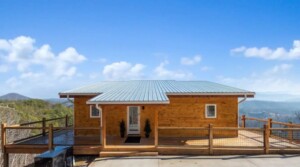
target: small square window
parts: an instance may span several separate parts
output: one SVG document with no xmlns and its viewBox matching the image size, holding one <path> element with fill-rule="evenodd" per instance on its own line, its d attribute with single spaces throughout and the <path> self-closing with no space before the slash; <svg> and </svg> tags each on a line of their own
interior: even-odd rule
<svg viewBox="0 0 300 167">
<path fill-rule="evenodd" d="M 206 118 L 216 118 L 217 116 L 217 111 L 216 104 L 206 104 L 205 110 Z"/>
<path fill-rule="evenodd" d="M 90 108 L 90 117 L 93 118 L 99 118 L 100 116 L 101 109 L 100 111 L 98 111 L 100 110 L 95 107 L 97 106 L 91 105 Z"/>
</svg>

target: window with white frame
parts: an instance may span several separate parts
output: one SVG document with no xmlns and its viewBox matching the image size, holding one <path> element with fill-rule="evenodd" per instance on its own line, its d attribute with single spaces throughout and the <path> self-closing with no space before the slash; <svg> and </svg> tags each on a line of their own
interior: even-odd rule
<svg viewBox="0 0 300 167">
<path fill-rule="evenodd" d="M 217 108 L 216 104 L 206 104 L 205 107 L 205 114 L 206 118 L 216 118 L 217 116 Z"/>
<path fill-rule="evenodd" d="M 93 118 L 99 118 L 100 117 L 101 107 L 100 110 L 94 105 L 91 105 L 90 108 L 90 117 Z"/>
</svg>

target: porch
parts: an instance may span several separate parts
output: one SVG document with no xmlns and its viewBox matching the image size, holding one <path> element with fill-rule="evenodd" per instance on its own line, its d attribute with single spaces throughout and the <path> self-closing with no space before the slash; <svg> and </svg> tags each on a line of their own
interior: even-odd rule
<svg viewBox="0 0 300 167">
<path fill-rule="evenodd" d="M 213 148 L 220 148 L 222 147 L 227 148 L 234 148 L 238 147 L 243 148 L 264 148 L 264 140 L 263 135 L 260 130 L 246 129 L 239 129 L 237 137 L 225 138 L 213 138 Z M 101 145 L 100 140 L 100 136 L 74 136 L 73 130 L 62 130 L 53 133 L 53 145 L 56 146 L 63 145 L 72 146 L 76 146 Z M 159 143 L 158 147 L 175 147 L 208 148 L 209 146 L 209 141 L 208 137 L 159 137 Z M 107 136 L 107 144 L 105 148 L 131 148 L 142 146 L 151 148 L 155 148 L 154 145 L 154 138 L 141 138 L 140 143 L 125 143 L 126 138 L 121 138 L 117 136 Z M 297 140 L 292 141 L 276 136 L 271 136 L 269 140 L 269 147 L 272 148 L 285 149 L 283 148 L 296 149 L 300 149 L 300 142 L 296 141 Z M 48 135 L 13 143 L 15 145 L 48 145 L 48 141 L 49 136 Z"/>
<path fill-rule="evenodd" d="M 206 127 L 169 127 L 155 126 L 154 133 L 155 135 L 149 138 L 142 137 L 139 143 L 124 143 L 125 139 L 118 136 L 106 135 L 105 130 L 105 120 L 103 126 L 98 128 L 92 127 L 74 127 L 66 123 L 65 126 L 55 127 L 50 123 L 47 127 L 44 121 L 24 124 L 7 126 L 4 124 L 1 125 L 1 141 L 2 150 L 4 154 L 4 158 L 8 158 L 8 153 L 41 153 L 47 150 L 52 150 L 55 146 L 64 145 L 73 146 L 74 155 L 89 155 L 112 156 L 145 155 L 169 155 L 192 154 L 196 155 L 241 154 L 262 154 L 285 153 L 300 153 L 300 125 L 283 123 L 287 127 L 283 128 L 273 128 L 274 124 L 279 123 L 274 121 L 272 127 L 267 119 L 266 125 L 262 128 L 245 127 L 245 121 L 241 127 L 215 127 L 211 124 Z M 11 137 L 9 136 L 13 130 L 21 132 L 28 131 L 30 135 L 37 130 L 42 131 L 42 133 L 18 140 L 18 135 Z M 98 131 L 103 135 L 78 136 L 74 135 L 74 131 L 80 130 L 94 130 Z M 184 136 L 168 136 L 165 134 L 176 134 L 178 130 L 188 132 L 188 134 L 194 134 L 190 137 Z M 33 126 L 33 124 L 42 123 L 43 126 Z M 229 133 L 232 137 L 221 137 L 228 136 Z M 248 120 L 243 117 L 243 121 Z"/>
</svg>

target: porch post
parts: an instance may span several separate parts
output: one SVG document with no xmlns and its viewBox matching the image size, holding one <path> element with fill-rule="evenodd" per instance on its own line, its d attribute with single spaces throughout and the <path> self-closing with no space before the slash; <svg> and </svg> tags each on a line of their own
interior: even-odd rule
<svg viewBox="0 0 300 167">
<path fill-rule="evenodd" d="M 209 135 L 208 133 L 209 139 L 209 154 L 212 155 L 213 155 L 213 124 L 209 124 L 209 128 L 208 131 Z"/>
<path fill-rule="evenodd" d="M 155 134 L 154 132 L 155 141 L 154 142 L 156 148 L 158 145 L 158 110 L 156 110 L 155 113 L 155 132 L 154 130 Z"/>
<path fill-rule="evenodd" d="M 101 128 L 102 132 L 102 147 L 105 148 L 106 146 L 106 111 L 104 110 L 102 110 L 102 124 Z"/>
<path fill-rule="evenodd" d="M 6 123 L 2 123 L 1 126 L 1 146 L 3 158 L 3 166 L 5 167 L 9 167 L 9 155 L 6 151 L 5 144 L 6 146 Z"/>
<path fill-rule="evenodd" d="M 242 115 L 242 127 L 245 128 L 246 126 L 246 116 L 244 115 Z"/>
</svg>

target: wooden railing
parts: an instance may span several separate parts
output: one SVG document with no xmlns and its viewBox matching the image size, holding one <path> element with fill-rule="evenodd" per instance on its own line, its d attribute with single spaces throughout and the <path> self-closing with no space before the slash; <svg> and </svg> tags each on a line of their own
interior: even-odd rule
<svg viewBox="0 0 300 167">
<path fill-rule="evenodd" d="M 35 137 L 41 136 L 45 136 L 48 132 L 48 140 L 46 144 L 47 148 L 49 151 L 54 149 L 54 133 L 55 131 L 66 130 L 74 130 L 72 131 L 79 130 L 102 130 L 101 127 L 97 128 L 98 127 L 74 127 L 68 123 L 69 121 L 68 122 L 69 117 L 67 116 L 65 117 L 49 119 L 43 119 L 42 121 L 38 121 L 20 124 L 17 124 L 8 126 L 4 123 L 1 124 L 1 147 L 4 159 L 4 167 L 8 167 L 9 165 L 9 159 L 8 152 L 6 152 L 6 147 L 10 146 L 11 145 L 16 146 L 14 145 L 19 144 L 15 142 L 23 142 L 22 141 L 31 139 Z M 7 130 L 14 130 L 12 129 L 19 130 L 41 130 L 44 132 L 43 133 L 25 138 L 18 140 L 11 142 L 13 143 L 8 143 L 7 140 Z M 62 120 L 60 119 L 65 119 L 65 126 L 63 127 L 54 127 L 53 124 L 48 124 L 50 125 L 46 126 L 46 122 L 51 121 Z M 28 149 L 33 149 L 28 147 L 26 146 L 31 146 L 38 149 L 38 147 L 34 147 L 35 144 L 23 144 L 21 143 L 21 145 L 16 145 L 18 146 L 17 150 Z M 39 124 L 37 123 L 42 123 L 42 127 L 32 127 L 26 125 Z M 44 146 L 43 145 L 39 145 L 40 148 L 44 150 Z M 35 153 L 34 149 L 32 152 L 28 150 L 26 151 L 30 153 Z"/>
<path fill-rule="evenodd" d="M 266 126 L 265 124 L 264 128 L 253 128 L 233 127 L 214 127 L 213 124 L 210 124 L 206 127 L 158 127 L 158 130 L 192 130 L 205 131 L 207 132 L 207 136 L 206 140 L 208 140 L 207 148 L 210 155 L 214 155 L 214 154 L 213 150 L 219 148 L 242 148 L 240 149 L 250 148 L 263 149 L 265 154 L 268 154 L 269 152 L 270 145 L 269 143 L 270 133 L 270 129 L 267 124 Z M 242 131 L 254 131 L 261 132 L 263 136 L 262 142 L 263 146 L 262 147 L 254 146 L 216 146 L 214 143 L 214 139 L 219 139 L 214 136 L 214 135 L 216 132 L 217 131 L 237 131 L 235 132 Z M 168 147 L 168 146 L 159 144 L 159 146 Z M 193 148 L 197 147 L 195 146 L 191 147 Z M 185 147 L 187 146 L 183 146 L 181 147 Z M 195 138 L 192 139 L 195 140 Z"/>
<path fill-rule="evenodd" d="M 267 125 L 270 129 L 270 135 L 273 135 L 272 130 L 280 130 L 280 129 L 284 130 L 288 130 L 288 139 L 291 141 L 294 139 L 294 133 L 295 128 L 300 128 L 300 124 L 294 124 L 291 122 L 288 123 L 284 122 L 273 121 L 273 119 L 272 118 L 264 119 L 255 118 L 247 117 L 244 115 L 242 115 L 241 119 L 242 123 L 242 127 L 245 128 L 246 128 L 246 121 L 248 120 L 261 122 Z M 273 128 L 275 124 L 280 125 L 286 126 L 283 128 Z M 287 129 L 291 129 L 289 130 Z"/>
<path fill-rule="evenodd" d="M 274 124 L 283 125 L 287 127 L 287 128 L 291 128 L 295 127 L 296 128 L 300 128 L 300 124 L 294 124 L 291 122 L 288 123 L 284 122 L 273 121 L 272 118 L 264 119 L 255 118 L 247 117 L 244 115 L 242 115 L 241 119 L 242 123 L 242 127 L 244 127 L 245 129 L 246 125 L 246 120 L 250 120 L 255 121 L 262 122 L 269 125 L 270 128 L 272 128 Z"/>
</svg>

